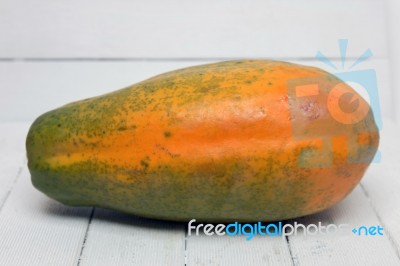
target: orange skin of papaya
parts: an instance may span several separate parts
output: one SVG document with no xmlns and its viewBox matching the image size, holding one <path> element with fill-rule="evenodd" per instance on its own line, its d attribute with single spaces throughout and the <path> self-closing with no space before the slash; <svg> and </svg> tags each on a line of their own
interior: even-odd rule
<svg viewBox="0 0 400 266">
<path fill-rule="evenodd" d="M 379 136 L 372 112 L 366 102 L 352 89 L 333 76 L 319 69 L 282 62 L 263 60 L 239 60 L 197 66 L 165 73 L 112 93 L 68 104 L 41 116 L 33 123 L 27 138 L 28 165 L 31 172 L 33 185 L 52 198 L 69 205 L 105 207 L 151 218 L 182 221 L 191 220 L 217 222 L 246 221 L 273 221 L 294 218 L 314 213 L 333 206 L 351 192 L 359 182 L 374 156 L 378 146 Z M 339 104 L 340 90 L 332 92 L 334 86 L 353 93 L 358 100 L 358 109 L 348 123 L 349 113 L 341 110 L 355 108 L 350 101 Z M 319 81 L 318 94 L 306 95 L 316 87 L 303 86 L 298 90 L 287 87 L 290 82 L 310 77 Z"/>
</svg>

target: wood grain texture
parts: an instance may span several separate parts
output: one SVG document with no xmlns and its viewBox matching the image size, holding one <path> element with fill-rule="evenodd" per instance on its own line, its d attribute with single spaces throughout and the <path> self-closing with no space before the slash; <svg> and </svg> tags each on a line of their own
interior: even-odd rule
<svg viewBox="0 0 400 266">
<path fill-rule="evenodd" d="M 198 236 L 194 235 L 188 236 L 187 243 L 187 266 L 198 265 L 284 265 L 291 265 L 292 261 L 290 253 L 285 239 L 280 237 L 269 237 L 257 236 L 248 241 L 247 241 L 245 236 L 236 236 L 232 237 L 227 235 L 221 236 L 208 236 L 202 233 Z"/>
<path fill-rule="evenodd" d="M 116 212 L 115 211 L 96 208 L 94 214 L 87 236 L 79 265 L 150 265 L 183 265 L 185 253 L 185 224 L 152 220 Z"/>
<path fill-rule="evenodd" d="M 8 198 L 17 181 L 20 177 L 24 168 L 23 166 L 26 160 L 24 155 L 25 153 L 25 149 L 22 140 L 24 139 L 28 128 L 28 124 L 24 123 L 1 123 L 0 140 L 0 209 L 1 210 Z M 10 134 L 11 131 L 14 134 Z"/>
<path fill-rule="evenodd" d="M 290 236 L 289 241 L 290 247 L 295 265 L 398 265 L 400 262 L 396 249 L 392 246 L 386 231 L 384 236 L 375 236 L 355 235 L 350 231 L 354 228 L 358 228 L 363 225 L 368 227 L 380 225 L 385 228 L 372 209 L 368 199 L 360 187 L 358 186 L 350 195 L 341 202 L 329 210 L 313 215 L 295 220 L 298 222 L 307 225 L 311 223 L 316 224 L 320 223 L 325 226 L 329 224 L 349 224 L 343 232 L 329 235 L 318 234 L 314 236 L 306 236 L 301 233 L 296 236 Z"/>
<path fill-rule="evenodd" d="M 362 187 L 365 194 L 376 215 L 380 221 L 386 228 L 386 233 L 393 247 L 396 251 L 398 257 L 400 258 L 400 229 L 399 225 L 400 221 L 400 208 L 398 208 L 400 201 L 400 196 L 398 190 L 400 187 L 400 181 L 399 177 L 400 169 L 399 159 L 400 141 L 398 137 L 399 133 L 399 128 L 392 123 L 386 122 L 381 133 L 380 149 L 382 158 L 380 163 L 372 165 L 364 178 L 362 182 Z"/>
<path fill-rule="evenodd" d="M 365 0 L 351 0 L 321 1 L 317 0 L 299 1 L 288 0 L 250 1 L 229 0 L 217 1 L 190 1 L 176 0 L 165 2 L 156 0 L 140 1 L 116 1 L 112 2 L 104 0 L 72 1 L 63 0 L 59 1 L 3 0 L 0 7 L 0 58 L 166 58 L 194 58 L 265 57 L 284 58 L 313 57 L 320 48 L 329 56 L 338 58 L 337 39 L 347 37 L 350 41 L 348 56 L 357 58 L 366 48 L 370 48 L 378 58 L 387 56 L 387 49 L 384 6 L 381 1 Z"/>
<path fill-rule="evenodd" d="M 4 198 L 2 207 L 0 211 L 0 265 L 72 265 L 77 263 L 84 234 L 87 227 L 87 220 L 89 213 L 89 208 L 73 208 L 64 206 L 49 199 L 34 189 L 30 181 L 30 176 L 26 166 L 24 147 L 25 134 L 29 124 L 1 124 L 0 129 L 0 135 L 14 146 L 13 152 L 6 148 L 0 150 L 1 157 L 7 156 L 15 162 L 19 162 L 18 168 L 13 173 L 8 170 L 4 171 L 9 165 L 0 164 L 0 180 L 12 178 L 14 183 L 9 189 L 8 196 Z"/>
</svg>

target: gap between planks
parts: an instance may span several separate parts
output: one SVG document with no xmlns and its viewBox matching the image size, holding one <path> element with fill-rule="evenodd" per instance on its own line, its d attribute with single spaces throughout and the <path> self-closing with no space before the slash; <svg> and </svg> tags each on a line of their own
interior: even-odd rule
<svg viewBox="0 0 400 266">
<path fill-rule="evenodd" d="M 96 208 L 94 207 L 92 207 L 91 213 L 88 220 L 88 224 L 85 233 L 81 248 L 80 253 L 77 264 L 77 266 L 80 266 L 81 260 L 84 250 L 86 242 L 88 237 L 90 226 L 92 222 L 94 214 Z"/>
<path fill-rule="evenodd" d="M 297 260 L 293 255 L 292 249 L 290 243 L 289 237 L 287 236 L 285 236 L 285 238 L 289 252 L 291 259 L 292 264 L 293 266 L 297 265 Z"/>
<path fill-rule="evenodd" d="M 0 204 L 0 214 L 9 197 L 18 180 L 21 175 L 24 168 L 22 167 L 24 166 L 20 166 L 18 169 L 17 173 L 15 177 L 6 194 Z"/>
</svg>

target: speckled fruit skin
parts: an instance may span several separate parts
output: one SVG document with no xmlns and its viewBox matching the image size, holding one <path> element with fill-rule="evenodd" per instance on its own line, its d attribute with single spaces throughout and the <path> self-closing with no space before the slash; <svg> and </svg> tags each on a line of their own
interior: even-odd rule
<svg viewBox="0 0 400 266">
<path fill-rule="evenodd" d="M 177 70 L 156 76 L 126 88 L 104 95 L 71 103 L 41 115 L 31 126 L 26 141 L 28 164 L 34 186 L 52 198 L 68 205 L 104 207 L 151 218 L 181 221 L 193 219 L 212 222 L 249 221 L 273 221 L 299 217 L 326 209 L 344 198 L 357 185 L 373 158 L 378 146 L 379 136 L 371 110 L 361 122 L 348 125 L 336 122 L 329 114 L 327 103 L 322 100 L 329 92 L 330 85 L 339 82 L 337 78 L 319 69 L 284 62 L 263 60 L 240 60 L 201 65 Z M 287 93 L 287 80 L 312 76 L 325 76 L 319 98 L 314 99 L 302 97 L 300 103 Z M 333 157 L 331 167 L 300 167 L 299 157 L 307 149 L 321 149 L 324 141 L 331 145 Z M 302 139 L 292 133 L 293 121 L 301 121 L 300 125 L 307 125 L 318 120 L 325 127 L 314 127 L 311 133 L 319 138 Z M 347 162 L 348 153 L 356 156 L 361 162 Z M 354 144 L 348 139 L 357 139 Z M 310 108 L 304 109 L 304 104 Z M 326 127 L 330 133 L 328 137 Z"/>
</svg>

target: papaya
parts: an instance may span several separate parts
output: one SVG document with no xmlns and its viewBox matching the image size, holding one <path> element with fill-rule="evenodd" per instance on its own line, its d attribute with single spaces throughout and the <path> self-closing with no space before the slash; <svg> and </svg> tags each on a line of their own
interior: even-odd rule
<svg viewBox="0 0 400 266">
<path fill-rule="evenodd" d="M 318 68 L 279 61 L 263 60 L 233 60 L 189 67 L 164 73 L 111 93 L 70 103 L 48 112 L 37 118 L 30 127 L 26 141 L 28 164 L 33 186 L 50 197 L 66 205 L 101 207 L 149 218 L 178 221 L 191 220 L 217 222 L 276 221 L 304 216 L 324 210 L 336 204 L 349 194 L 359 182 L 373 159 L 379 145 L 379 134 L 370 105 L 353 89 L 337 77 Z"/>
</svg>

